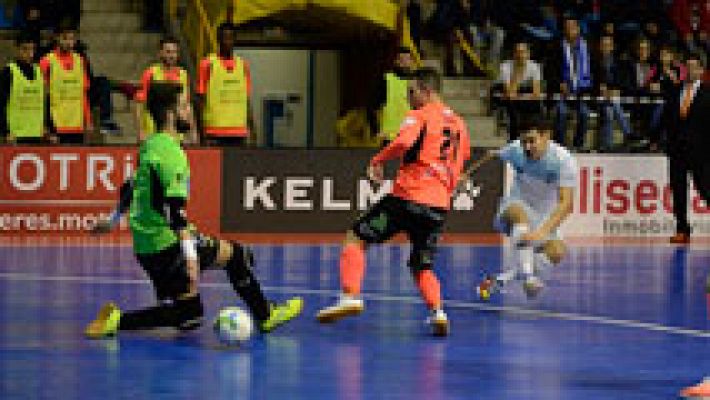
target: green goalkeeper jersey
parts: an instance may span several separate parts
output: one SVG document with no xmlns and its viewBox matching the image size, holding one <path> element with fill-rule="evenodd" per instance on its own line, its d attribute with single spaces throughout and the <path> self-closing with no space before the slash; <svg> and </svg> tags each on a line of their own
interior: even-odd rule
<svg viewBox="0 0 710 400">
<path fill-rule="evenodd" d="M 135 178 L 133 193 L 129 214 L 130 227 L 133 235 L 134 252 L 138 254 L 151 254 L 156 253 L 178 242 L 178 236 L 170 227 L 169 222 L 165 214 L 166 198 L 180 198 L 187 199 L 189 191 L 189 179 L 190 171 L 187 157 L 178 140 L 168 133 L 157 133 L 150 136 L 141 146 L 139 150 L 139 163 Z"/>
</svg>

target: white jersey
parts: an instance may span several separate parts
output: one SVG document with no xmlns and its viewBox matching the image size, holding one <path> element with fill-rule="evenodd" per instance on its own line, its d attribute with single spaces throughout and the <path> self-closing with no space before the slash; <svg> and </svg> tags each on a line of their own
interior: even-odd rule
<svg viewBox="0 0 710 400">
<path fill-rule="evenodd" d="M 546 152 L 540 160 L 529 160 L 526 155 L 519 139 L 510 143 L 498 151 L 499 158 L 507 162 L 512 169 L 514 174 L 508 200 L 516 200 L 525 204 L 540 216 L 546 216 L 553 212 L 557 206 L 559 197 L 559 188 L 566 187 L 573 188 L 577 186 L 578 174 L 577 163 L 569 151 L 555 142 L 550 141 Z"/>
</svg>

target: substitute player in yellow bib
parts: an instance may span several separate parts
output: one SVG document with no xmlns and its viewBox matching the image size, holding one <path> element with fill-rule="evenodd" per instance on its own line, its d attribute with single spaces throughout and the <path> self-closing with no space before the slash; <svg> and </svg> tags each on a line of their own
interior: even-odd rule
<svg viewBox="0 0 710 400">
<path fill-rule="evenodd" d="M 202 122 L 204 134 L 208 142 L 223 145 L 233 145 L 242 146 L 246 144 L 250 135 L 251 115 L 249 96 L 251 92 L 251 82 L 249 66 L 247 62 L 239 57 L 233 55 L 234 39 L 234 28 L 228 24 L 221 24 L 217 31 L 219 46 L 219 54 L 211 54 L 200 62 L 197 94 L 200 96 Z"/>
<path fill-rule="evenodd" d="M 383 145 L 387 145 L 396 138 L 404 118 L 411 108 L 408 99 L 408 82 L 414 70 L 414 61 L 409 49 L 401 46 L 398 51 L 392 70 L 385 73 L 375 90 L 368 112 L 368 120 L 372 132 L 376 132 Z M 377 119 L 373 111 L 381 108 L 380 124 L 376 123 Z"/>
<path fill-rule="evenodd" d="M 135 99 L 137 103 L 135 109 L 136 124 L 139 128 L 138 141 L 141 142 L 149 135 L 155 132 L 155 124 L 145 106 L 151 82 L 177 82 L 182 88 L 181 94 L 189 108 L 189 115 L 186 121 L 189 125 L 184 129 L 188 132 L 187 137 L 182 138 L 188 143 L 197 143 L 198 140 L 197 135 L 196 126 L 190 104 L 190 83 L 188 74 L 186 70 L 178 65 L 179 61 L 179 43 L 174 37 L 166 37 L 160 40 L 160 47 L 158 55 L 160 62 L 153 64 L 146 69 L 142 75 L 140 88 L 136 94 Z"/>
<path fill-rule="evenodd" d="M 76 31 L 74 27 L 63 26 L 58 31 L 58 45 L 56 49 L 49 53 L 40 60 L 40 67 L 46 82 L 49 98 L 50 123 L 52 130 L 57 136 L 60 143 L 83 143 L 85 132 L 91 130 L 91 120 L 88 101 L 89 79 L 85 62 L 81 56 L 73 50 L 76 43 Z"/>
<path fill-rule="evenodd" d="M 6 137 L 8 142 L 24 144 L 41 142 L 45 133 L 45 106 L 44 83 L 39 66 L 33 62 L 35 51 L 35 44 L 30 37 L 20 34 L 16 40 L 17 57 L 6 66 L 0 73 L 0 134 Z"/>
</svg>

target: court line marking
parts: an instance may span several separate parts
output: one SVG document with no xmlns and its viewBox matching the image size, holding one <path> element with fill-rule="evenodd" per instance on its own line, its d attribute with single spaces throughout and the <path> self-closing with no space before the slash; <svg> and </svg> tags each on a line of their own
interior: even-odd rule
<svg viewBox="0 0 710 400">
<path fill-rule="evenodd" d="M 506 306 L 450 300 L 445 301 L 447 308 L 469 309 L 481 311 L 496 312 L 577 322 L 586 322 L 602 325 L 626 328 L 633 328 L 656 332 L 710 339 L 710 331 L 670 326 L 634 320 L 618 319 L 600 316 L 526 308 L 517 306 Z M 138 279 L 115 278 L 95 276 L 50 276 L 27 273 L 0 273 L 0 280 L 28 281 L 67 282 L 100 284 L 150 285 L 150 280 Z M 311 289 L 285 286 L 283 287 L 263 286 L 264 291 L 269 292 L 296 294 L 311 294 L 336 296 L 341 292 L 337 290 L 319 289 Z M 423 304 L 422 300 L 417 297 L 384 295 L 371 293 L 362 293 L 362 297 L 366 300 L 399 302 L 409 304 Z M 231 285 L 224 283 L 201 283 L 200 287 L 231 289 Z"/>
</svg>

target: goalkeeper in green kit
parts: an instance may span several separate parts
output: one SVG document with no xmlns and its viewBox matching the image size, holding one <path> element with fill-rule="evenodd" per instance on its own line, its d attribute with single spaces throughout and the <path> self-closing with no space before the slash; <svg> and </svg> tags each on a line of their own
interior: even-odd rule
<svg viewBox="0 0 710 400">
<path fill-rule="evenodd" d="M 176 83 L 155 83 L 149 89 L 147 107 L 159 131 L 149 136 L 139 149 L 139 165 L 134 179 L 130 179 L 121 186 L 119 203 L 110 220 L 100 222 L 93 231 L 100 233 L 109 232 L 118 222 L 122 214 L 128 211 L 134 250 L 139 263 L 147 274 L 153 285 L 158 302 L 156 306 L 138 310 L 122 312 L 114 302 L 105 303 L 94 321 L 88 324 L 84 333 L 91 338 L 100 338 L 114 335 L 119 331 L 131 331 L 165 327 L 189 330 L 199 327 L 203 316 L 203 307 L 198 290 L 199 271 L 211 269 L 224 269 L 234 290 L 245 302 L 258 328 L 263 332 L 267 332 L 299 315 L 304 304 L 300 298 L 290 299 L 282 304 L 275 304 L 266 299 L 252 270 L 253 258 L 251 250 L 237 243 L 215 239 L 199 234 L 187 222 L 185 210 L 189 190 L 188 186 L 190 170 L 186 154 L 180 145 L 178 132 L 185 123 L 187 107 L 179 93 L 181 89 Z"/>
</svg>

